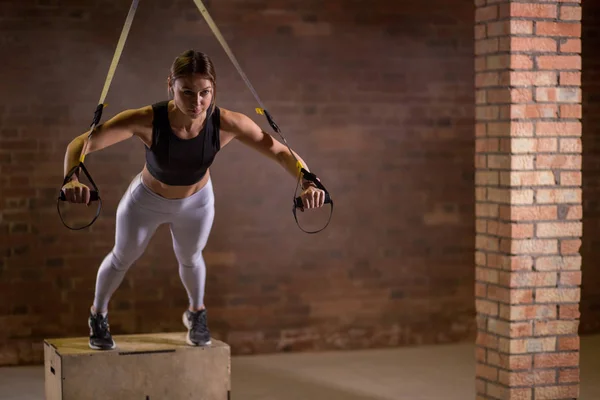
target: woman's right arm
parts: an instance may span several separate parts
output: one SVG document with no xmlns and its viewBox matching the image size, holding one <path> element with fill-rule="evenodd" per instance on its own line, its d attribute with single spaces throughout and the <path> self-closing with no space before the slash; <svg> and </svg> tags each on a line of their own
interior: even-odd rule
<svg viewBox="0 0 600 400">
<path fill-rule="evenodd" d="M 151 107 L 148 106 L 143 108 L 123 111 L 113 117 L 104 123 L 97 126 L 90 137 L 88 131 L 75 138 L 68 144 L 65 155 L 63 176 L 66 177 L 71 170 L 79 164 L 81 154 L 84 149 L 86 155 L 113 145 L 123 141 L 135 135 L 145 135 L 148 125 L 151 124 L 153 112 Z M 67 201 L 76 202 L 89 202 L 89 190 L 86 186 L 79 183 L 76 173 L 72 175 L 69 182 L 63 188 Z"/>
</svg>

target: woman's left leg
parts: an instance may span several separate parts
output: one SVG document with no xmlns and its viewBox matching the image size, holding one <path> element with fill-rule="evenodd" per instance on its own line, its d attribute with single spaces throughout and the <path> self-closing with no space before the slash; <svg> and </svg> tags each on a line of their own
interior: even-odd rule
<svg viewBox="0 0 600 400">
<path fill-rule="evenodd" d="M 214 207 L 214 196 L 212 182 L 209 180 L 203 189 L 188 198 L 184 199 L 181 210 L 170 225 L 174 251 L 179 265 L 179 275 L 188 295 L 189 301 L 189 309 L 184 312 L 183 320 L 188 330 L 187 342 L 191 345 L 205 345 L 211 343 L 210 332 L 207 327 L 206 312 L 204 305 L 204 297 L 206 277 L 206 267 L 203 256 L 203 251 L 207 243 L 214 219 L 215 212 Z"/>
</svg>

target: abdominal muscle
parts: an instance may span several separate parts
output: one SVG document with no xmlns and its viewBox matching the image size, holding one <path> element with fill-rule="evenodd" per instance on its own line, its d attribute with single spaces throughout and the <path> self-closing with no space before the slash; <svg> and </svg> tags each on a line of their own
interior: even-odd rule
<svg viewBox="0 0 600 400">
<path fill-rule="evenodd" d="M 142 173 L 142 182 L 151 190 L 155 193 L 167 199 L 179 199 L 189 197 L 203 188 L 209 180 L 210 175 L 208 170 L 200 181 L 192 185 L 184 186 L 173 186 L 165 184 L 161 182 L 151 175 L 145 164 Z"/>
</svg>

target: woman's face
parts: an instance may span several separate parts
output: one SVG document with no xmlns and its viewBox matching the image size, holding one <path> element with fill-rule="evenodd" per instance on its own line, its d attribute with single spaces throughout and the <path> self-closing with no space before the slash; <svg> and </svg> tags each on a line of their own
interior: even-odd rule
<svg viewBox="0 0 600 400">
<path fill-rule="evenodd" d="M 197 74 L 180 77 L 174 81 L 169 81 L 169 89 L 172 90 L 174 102 L 181 112 L 193 119 L 199 118 L 211 105 L 213 97 L 213 85 L 211 80 L 206 79 L 205 75 Z"/>
</svg>

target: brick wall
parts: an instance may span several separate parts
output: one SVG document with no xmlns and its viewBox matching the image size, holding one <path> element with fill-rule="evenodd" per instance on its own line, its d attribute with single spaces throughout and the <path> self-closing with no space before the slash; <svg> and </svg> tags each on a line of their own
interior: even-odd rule
<svg viewBox="0 0 600 400">
<path fill-rule="evenodd" d="M 477 399 L 570 399 L 578 397 L 579 368 L 579 302 L 581 294 L 582 179 L 581 34 L 581 2 L 576 0 L 563 2 L 534 2 L 478 0 L 476 34 L 477 107 L 476 146 L 476 299 L 478 334 L 477 339 Z"/>
<path fill-rule="evenodd" d="M 337 202 L 332 225 L 319 235 L 306 235 L 296 228 L 289 206 L 295 182 L 277 165 L 234 142 L 221 153 L 212 170 L 217 202 L 215 226 L 205 254 L 208 266 L 207 297 L 210 325 L 215 336 L 230 343 L 236 353 L 315 349 L 363 348 L 472 339 L 474 334 L 473 271 L 474 220 L 473 177 L 474 132 L 473 5 L 471 1 L 423 3 L 375 1 L 365 8 L 362 2 L 333 1 L 239 2 L 210 1 L 207 5 L 251 80 L 293 146 L 324 181 Z M 143 146 L 134 139 L 89 156 L 85 161 L 104 197 L 102 216 L 88 231 L 71 232 L 61 225 L 54 203 L 62 178 L 63 153 L 68 142 L 89 126 L 129 4 L 125 2 L 12 1 L 0 4 L 0 49 L 6 56 L 0 66 L 3 87 L 0 96 L 0 364 L 40 362 L 42 338 L 87 335 L 86 319 L 99 263 L 113 245 L 115 208 L 130 180 L 143 166 Z M 217 66 L 220 106 L 245 112 L 267 129 L 266 120 L 253 114 L 254 100 L 190 0 L 168 1 L 142 1 L 108 97 L 104 120 L 121 110 L 165 99 L 167 70 L 175 56 L 190 47 L 210 53 Z M 142 258 L 132 268 L 110 304 L 111 326 L 115 334 L 181 330 L 180 314 L 186 306 L 167 227 L 160 228 Z"/>
</svg>

